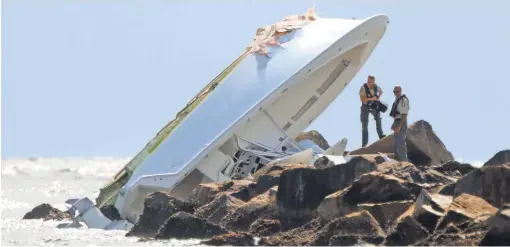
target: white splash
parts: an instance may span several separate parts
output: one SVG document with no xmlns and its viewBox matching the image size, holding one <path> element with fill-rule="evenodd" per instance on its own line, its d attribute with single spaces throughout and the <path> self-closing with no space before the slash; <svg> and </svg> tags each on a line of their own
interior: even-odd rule
<svg viewBox="0 0 510 247">
<path fill-rule="evenodd" d="M 60 209 L 66 199 L 84 196 L 95 198 L 100 188 L 123 166 L 129 161 L 129 157 L 118 158 L 112 157 L 94 157 L 92 158 L 25 158 L 3 159 L 1 165 L 1 215 L 2 239 L 1 245 L 21 245 L 25 246 L 52 245 L 74 245 L 78 246 L 95 245 L 144 246 L 148 245 L 157 246 L 174 246 L 197 245 L 200 240 L 190 240 L 182 241 L 178 240 L 139 242 L 138 238 L 125 237 L 125 231 L 108 231 L 84 228 L 76 229 L 60 229 L 55 226 L 63 222 L 35 220 L 20 220 L 24 215 L 34 207 L 43 203 L 48 203 Z"/>
</svg>

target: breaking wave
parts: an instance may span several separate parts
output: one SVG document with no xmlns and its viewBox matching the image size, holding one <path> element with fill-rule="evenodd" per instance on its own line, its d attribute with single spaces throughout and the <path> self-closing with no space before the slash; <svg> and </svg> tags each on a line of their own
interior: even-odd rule
<svg viewBox="0 0 510 247">
<path fill-rule="evenodd" d="M 3 159 L 1 169 L 1 209 L 2 245 L 78 245 L 117 245 L 126 246 L 139 245 L 170 246 L 197 245 L 199 240 L 189 240 L 183 241 L 177 240 L 148 242 L 139 242 L 138 238 L 127 238 L 124 231 L 108 231 L 84 228 L 76 229 L 59 229 L 55 226 L 63 222 L 35 220 L 20 220 L 26 213 L 39 204 L 48 203 L 58 208 L 64 209 L 63 203 L 68 199 L 85 196 L 95 199 L 100 188 L 123 166 L 129 161 L 131 157 L 112 157 L 70 158 L 65 157 L 61 158 L 17 158 Z"/>
</svg>

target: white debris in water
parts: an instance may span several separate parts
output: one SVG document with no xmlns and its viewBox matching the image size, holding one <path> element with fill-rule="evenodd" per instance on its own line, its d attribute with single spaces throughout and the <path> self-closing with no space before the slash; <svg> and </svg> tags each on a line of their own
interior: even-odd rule
<svg viewBox="0 0 510 247">
<path fill-rule="evenodd" d="M 56 226 L 65 222 L 34 220 L 20 220 L 24 215 L 34 207 L 43 203 L 48 203 L 57 208 L 61 208 L 65 200 L 74 197 L 88 196 L 95 199 L 98 191 L 118 170 L 130 160 L 130 158 L 97 157 L 88 159 L 80 158 L 45 158 L 11 159 L 2 160 L 1 177 L 1 223 L 2 233 L 1 246 L 18 245 L 28 246 L 49 245 L 59 246 L 64 245 L 82 246 L 87 245 L 150 246 L 197 246 L 200 240 L 175 240 L 142 242 L 136 237 L 125 237 L 125 231 L 108 231 L 96 229 L 89 229 L 85 227 L 76 229 L 60 229 Z"/>
</svg>

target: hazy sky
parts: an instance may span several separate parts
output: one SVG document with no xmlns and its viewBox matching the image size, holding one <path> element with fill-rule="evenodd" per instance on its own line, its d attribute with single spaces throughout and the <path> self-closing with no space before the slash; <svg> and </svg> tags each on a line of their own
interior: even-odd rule
<svg viewBox="0 0 510 247">
<path fill-rule="evenodd" d="M 331 144 L 346 136 L 349 140 L 348 151 L 361 146 L 360 104 L 357 92 L 369 73 L 377 77 L 377 82 L 385 92 L 382 99 L 390 104 L 393 100 L 392 87 L 400 83 L 410 99 L 410 123 L 423 118 L 429 122 L 453 155 L 468 161 L 486 160 L 500 150 L 510 148 L 510 76 L 510 22 L 508 15 L 510 4 L 509 0 L 465 1 L 403 1 L 366 0 L 348 1 L 155 1 L 64 1 L 2 0 L 2 158 L 36 156 L 54 157 L 65 156 L 133 156 L 207 83 L 236 58 L 251 41 L 257 28 L 278 21 L 286 15 L 302 13 L 315 4 L 317 14 L 326 17 L 364 18 L 380 13 L 388 15 L 391 22 L 384 37 L 368 61 L 351 83 L 330 107 L 308 129 L 318 129 Z M 391 120 L 386 113 L 383 118 L 384 132 L 390 133 Z M 376 139 L 375 122 L 370 118 L 370 143 Z"/>
</svg>

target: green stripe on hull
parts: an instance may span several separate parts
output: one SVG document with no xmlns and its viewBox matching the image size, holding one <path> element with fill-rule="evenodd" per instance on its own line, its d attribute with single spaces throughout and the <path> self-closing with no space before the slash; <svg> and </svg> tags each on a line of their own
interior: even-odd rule
<svg viewBox="0 0 510 247">
<path fill-rule="evenodd" d="M 132 175 L 135 169 L 152 153 L 156 150 L 159 146 L 182 121 L 185 117 L 197 107 L 233 70 L 233 69 L 239 65 L 241 61 L 249 55 L 250 51 L 247 50 L 207 85 L 176 115 L 176 118 L 171 121 L 157 133 L 156 137 L 152 140 L 127 164 L 116 174 L 112 180 L 101 189 L 96 201 L 97 206 L 101 207 L 105 205 L 114 204 L 119 190 L 125 185 Z"/>
</svg>

